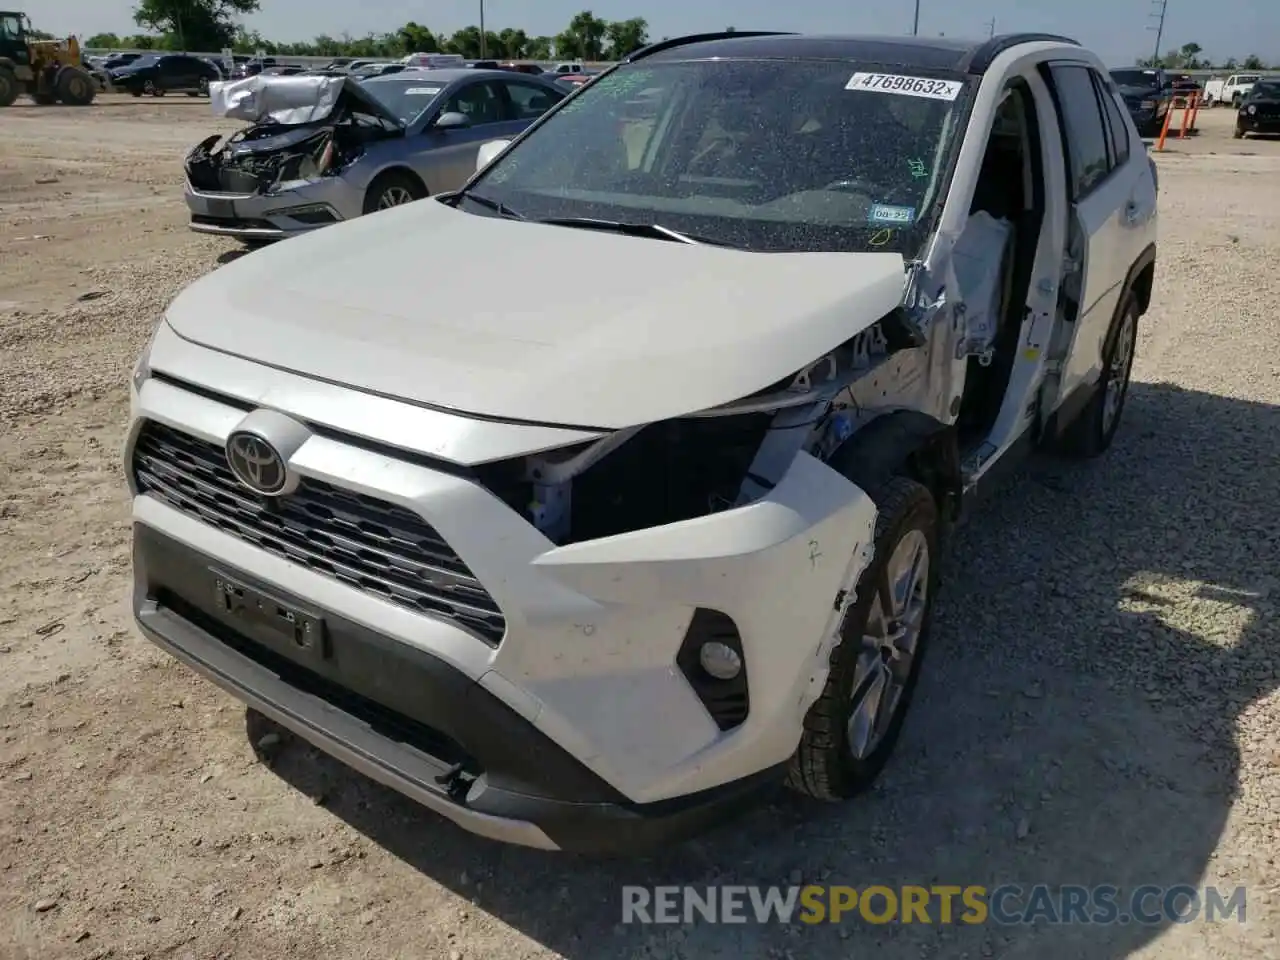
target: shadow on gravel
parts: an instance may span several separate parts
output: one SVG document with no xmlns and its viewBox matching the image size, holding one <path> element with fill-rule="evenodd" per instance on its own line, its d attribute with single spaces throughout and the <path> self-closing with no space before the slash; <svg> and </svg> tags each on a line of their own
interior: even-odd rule
<svg viewBox="0 0 1280 960">
<path fill-rule="evenodd" d="M 623 884 L 885 884 L 1064 884 L 1165 887 L 1240 882 L 1212 858 L 1236 790 L 1239 758 L 1232 734 L 1241 709 L 1276 686 L 1280 659 L 1273 565 L 1258 560 L 1280 556 L 1275 510 L 1280 484 L 1274 438 L 1280 435 L 1280 409 L 1161 385 L 1134 384 L 1117 442 L 1107 457 L 1089 465 L 1031 462 L 956 535 L 938 610 L 933 652 L 895 760 L 870 796 L 841 807 L 814 807 L 785 798 L 691 844 L 645 861 L 601 861 L 509 848 L 474 838 L 334 762 L 294 745 L 275 760 L 278 774 L 307 794 L 325 793 L 329 809 L 404 861 L 535 940 L 574 960 L 631 957 L 928 957 L 1121 958 L 1150 941 L 1167 925 L 971 926 L 934 923 L 872 925 L 856 917 L 837 927 L 762 925 L 621 926 Z M 1237 625 L 1226 635 L 1210 635 L 1226 617 Z"/>
</svg>

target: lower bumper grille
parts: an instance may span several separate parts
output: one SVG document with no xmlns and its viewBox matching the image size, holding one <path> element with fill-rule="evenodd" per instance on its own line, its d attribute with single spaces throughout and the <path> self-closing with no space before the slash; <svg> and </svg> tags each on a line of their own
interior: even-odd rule
<svg viewBox="0 0 1280 960">
<path fill-rule="evenodd" d="M 150 420 L 142 428 L 133 452 L 132 469 L 139 493 L 148 494 L 193 517 L 281 557 L 422 614 L 453 621 L 496 647 L 505 632 L 505 619 L 492 597 L 443 538 L 424 519 L 399 506 L 306 477 L 293 494 L 278 498 L 261 497 L 244 488 L 233 476 L 221 447 Z"/>
</svg>

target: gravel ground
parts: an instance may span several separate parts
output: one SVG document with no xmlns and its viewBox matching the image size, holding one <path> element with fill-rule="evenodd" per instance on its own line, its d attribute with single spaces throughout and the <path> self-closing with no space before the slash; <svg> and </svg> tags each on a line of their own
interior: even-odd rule
<svg viewBox="0 0 1280 960">
<path fill-rule="evenodd" d="M 129 366 L 158 315 L 179 287 L 234 255 L 229 244 L 188 234 L 179 193 L 181 152 L 215 124 L 201 100 L 106 100 L 86 110 L 0 110 L 0 339 L 6 368 L 0 393 L 0 779 L 0 956 L 15 959 L 167 957 L 664 958 L 864 957 L 917 958 L 1279 957 L 1280 631 L 1277 627 L 1280 356 L 1273 305 L 1280 248 L 1280 141 L 1230 141 L 1228 110 L 1201 114 L 1201 132 L 1161 156 L 1162 240 L 1154 307 L 1143 323 L 1127 419 L 1110 456 L 1092 465 L 1032 462 L 959 535 L 940 603 L 935 649 L 897 757 L 876 792 L 849 807 L 813 809 L 788 799 L 659 859 L 607 862 L 506 848 L 474 838 L 287 738 L 262 751 L 253 747 L 267 730 L 236 703 L 139 640 L 128 617 L 127 508 L 120 461 Z M 948 925 L 639 928 L 618 926 L 622 883 L 790 883 L 798 878 L 848 884 L 1025 883 L 1248 885 L 1247 923 L 1003 928 Z"/>
</svg>

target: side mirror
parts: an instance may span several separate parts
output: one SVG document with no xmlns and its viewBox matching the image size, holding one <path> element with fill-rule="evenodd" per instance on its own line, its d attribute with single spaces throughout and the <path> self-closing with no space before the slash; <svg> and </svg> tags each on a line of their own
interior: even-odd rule
<svg viewBox="0 0 1280 960">
<path fill-rule="evenodd" d="M 466 115 L 460 112 L 447 112 L 440 115 L 435 121 L 432 126 L 433 129 L 443 130 L 454 129 L 461 129 L 471 126 L 471 121 Z"/>
<path fill-rule="evenodd" d="M 477 156 L 476 167 L 477 173 L 483 169 L 504 150 L 511 141 L 507 139 L 497 139 L 486 142 L 480 146 Z"/>
</svg>

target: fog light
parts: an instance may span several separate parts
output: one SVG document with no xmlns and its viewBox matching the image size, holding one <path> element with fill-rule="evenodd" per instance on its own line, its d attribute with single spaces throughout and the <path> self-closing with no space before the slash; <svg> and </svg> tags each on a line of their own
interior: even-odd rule
<svg viewBox="0 0 1280 960">
<path fill-rule="evenodd" d="M 727 681 L 736 678 L 742 670 L 742 657 L 726 644 L 716 641 L 703 643 L 699 650 L 699 662 L 704 671 L 714 679 Z"/>
</svg>

